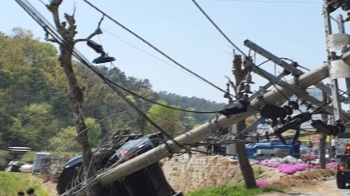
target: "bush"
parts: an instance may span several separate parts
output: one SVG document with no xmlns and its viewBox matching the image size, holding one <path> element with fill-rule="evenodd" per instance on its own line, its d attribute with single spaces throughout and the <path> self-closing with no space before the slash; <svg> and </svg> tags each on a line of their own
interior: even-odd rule
<svg viewBox="0 0 350 196">
<path fill-rule="evenodd" d="M 5 169 L 6 168 L 9 156 L 8 152 L 6 151 L 0 150 L 0 171 Z"/>
<path fill-rule="evenodd" d="M 18 161 L 22 164 L 23 164 L 27 162 L 28 161 L 34 161 L 35 154 L 36 152 L 31 151 L 26 153 L 21 157 L 22 158 Z"/>
<path fill-rule="evenodd" d="M 31 174 L 14 173 L 10 172 L 0 172 L 0 195 L 16 195 L 18 191 L 25 191 L 30 187 L 34 188 L 37 195 L 44 196 L 49 196 L 49 192 L 42 189 L 42 180 L 38 178 L 32 177 Z"/>
<path fill-rule="evenodd" d="M 260 188 L 250 189 L 245 188 L 247 187 L 235 185 L 233 186 L 224 186 L 213 188 L 205 189 L 190 193 L 186 194 L 186 196 L 247 196 L 247 195 L 251 196 L 258 195 L 264 193 L 277 191 L 281 190 L 281 188 L 273 186 L 265 186 Z"/>
</svg>

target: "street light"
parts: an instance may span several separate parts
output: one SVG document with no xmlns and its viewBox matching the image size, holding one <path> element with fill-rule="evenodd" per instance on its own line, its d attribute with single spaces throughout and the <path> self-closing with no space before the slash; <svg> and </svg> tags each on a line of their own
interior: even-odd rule
<svg viewBox="0 0 350 196">
<path fill-rule="evenodd" d="M 115 58 L 113 57 L 109 57 L 105 52 L 103 49 L 103 47 L 95 42 L 91 40 L 88 40 L 87 43 L 88 46 L 94 50 L 96 51 L 94 52 L 101 54 L 101 56 L 93 60 L 93 63 L 98 64 L 106 63 L 115 61 Z"/>
</svg>

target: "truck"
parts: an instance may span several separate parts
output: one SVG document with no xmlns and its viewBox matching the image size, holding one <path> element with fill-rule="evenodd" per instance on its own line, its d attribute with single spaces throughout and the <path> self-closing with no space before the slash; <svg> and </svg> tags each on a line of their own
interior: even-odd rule
<svg viewBox="0 0 350 196">
<path fill-rule="evenodd" d="M 346 188 L 346 184 L 350 183 L 350 133 L 339 133 L 338 138 L 338 142 L 337 149 L 338 153 L 336 154 L 337 164 L 336 183 L 336 184 L 339 189 L 343 189 Z"/>
</svg>

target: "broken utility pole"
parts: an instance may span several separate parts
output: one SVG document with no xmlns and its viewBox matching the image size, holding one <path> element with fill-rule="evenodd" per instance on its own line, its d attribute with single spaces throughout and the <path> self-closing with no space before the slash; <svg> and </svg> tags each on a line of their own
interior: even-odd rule
<svg viewBox="0 0 350 196">
<path fill-rule="evenodd" d="M 264 94 L 264 103 L 256 99 L 251 102 L 251 106 L 247 112 L 235 115 L 229 118 L 225 116 L 221 116 L 190 131 L 175 138 L 176 141 L 183 144 L 194 144 L 204 139 L 218 131 L 219 127 L 226 128 L 230 126 L 259 112 L 257 109 L 261 107 L 265 104 L 274 104 L 283 101 L 285 98 L 275 89 Z M 97 176 L 98 182 L 101 186 L 107 186 L 121 178 L 127 176 L 160 160 L 169 156 L 169 152 L 176 152 L 183 149 L 169 140 L 167 145 L 162 145 L 136 157 L 111 169 L 107 174 L 100 174 Z M 299 84 L 302 88 L 306 88 L 319 82 L 328 77 L 328 65 L 324 65 L 319 68 L 306 73 L 300 76 L 299 80 Z M 289 88 L 278 87 L 280 92 L 284 93 L 287 96 L 291 96 L 295 94 L 295 92 L 288 89 Z M 294 81 L 291 81 L 287 83 L 294 86 Z"/>
</svg>

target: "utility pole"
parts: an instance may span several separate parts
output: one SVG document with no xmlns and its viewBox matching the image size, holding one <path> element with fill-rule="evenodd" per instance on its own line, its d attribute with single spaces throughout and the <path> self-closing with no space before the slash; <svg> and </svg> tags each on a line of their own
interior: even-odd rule
<svg viewBox="0 0 350 196">
<path fill-rule="evenodd" d="M 338 79 L 343 78 L 350 78 L 350 69 L 348 65 L 336 55 L 336 51 L 342 50 L 348 45 L 350 44 L 350 39 L 349 35 L 345 34 L 345 32 L 343 24 L 343 20 L 341 15 L 339 16 L 337 21 L 340 32 L 336 34 L 332 34 L 331 16 L 327 9 L 327 5 L 324 3 L 323 10 L 324 22 L 325 28 L 325 32 L 327 47 L 327 59 L 329 67 L 329 75 L 331 83 L 332 95 L 332 101 L 334 113 L 334 123 L 341 122 L 340 112 L 341 114 L 341 102 L 339 96 L 339 90 Z M 346 83 L 349 83 L 349 80 L 346 80 Z"/>
<path fill-rule="evenodd" d="M 294 75 L 300 75 L 305 73 L 299 69 L 297 68 L 302 66 L 295 62 L 293 62 L 289 63 L 273 54 L 267 50 L 250 40 L 245 40 L 244 43 L 245 46 L 261 55 L 262 56 L 276 64 L 282 67 L 284 70 L 281 75 L 276 78 L 278 80 L 284 76 L 291 74 Z M 332 96 L 332 89 L 328 86 L 325 84 L 321 82 L 318 83 L 313 86 L 315 86 L 321 90 L 326 92 L 328 96 Z M 349 101 L 344 95 L 340 96 L 341 101 L 346 104 L 349 104 Z"/>
<path fill-rule="evenodd" d="M 259 112 L 256 108 L 260 108 L 265 104 L 274 104 L 283 101 L 285 98 L 275 89 L 264 94 L 264 103 L 256 99 L 251 102 L 251 106 L 247 112 L 241 113 L 228 118 L 224 116 L 221 116 L 217 119 L 212 120 L 190 131 L 175 138 L 176 142 L 192 145 L 204 139 L 218 131 L 219 127 L 226 128 L 250 116 Z M 96 177 L 98 183 L 102 186 L 107 186 L 121 178 L 127 176 L 163 159 L 170 156 L 170 152 L 178 152 L 182 148 L 168 140 L 167 145 L 162 145 L 151 150 L 132 159 L 113 168 L 106 174 L 100 174 Z M 299 85 L 304 89 L 317 83 L 328 77 L 328 66 L 324 65 L 316 69 L 301 75 L 299 79 Z M 283 87 L 278 87 L 280 92 L 281 92 L 287 96 L 291 96 L 295 94 L 295 92 Z M 350 118 L 346 115 L 342 115 L 346 122 Z M 294 81 L 289 81 L 288 85 L 294 85 Z"/>
<path fill-rule="evenodd" d="M 321 169 L 325 169 L 326 167 L 325 151 L 326 147 L 326 141 L 328 136 L 327 134 L 322 132 L 321 134 L 320 132 L 321 138 L 320 136 L 319 147 L 319 165 Z M 324 123 L 328 124 L 328 114 L 324 111 L 322 111 L 321 118 L 322 116 L 322 121 L 324 121 Z M 322 91 L 323 96 L 322 96 L 324 104 L 326 104 L 328 101 L 329 100 L 326 92 L 324 91 Z"/>
<path fill-rule="evenodd" d="M 250 83 L 252 83 L 251 79 L 251 75 L 250 73 L 251 67 L 248 66 L 246 67 L 241 66 L 246 63 L 251 63 L 250 57 L 246 57 L 242 63 L 242 55 L 235 55 L 233 62 L 233 74 L 235 78 L 236 92 L 236 101 L 243 99 L 248 100 L 248 94 L 251 94 L 250 87 Z M 240 143 L 240 142 L 235 145 L 238 156 L 238 160 L 241 171 L 247 188 L 253 188 L 257 187 L 257 185 L 254 177 L 254 173 L 247 156 L 246 150 L 245 143 Z M 243 131 L 246 127 L 245 117 L 241 121 L 237 122 L 236 127 L 237 131 L 235 139 L 244 140 L 246 139 L 245 133 Z"/>
</svg>

